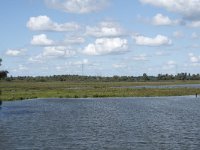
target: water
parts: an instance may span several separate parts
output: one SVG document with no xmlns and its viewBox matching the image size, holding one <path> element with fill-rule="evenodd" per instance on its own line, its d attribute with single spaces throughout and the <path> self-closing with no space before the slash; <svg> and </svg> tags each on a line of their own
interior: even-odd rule
<svg viewBox="0 0 200 150">
<path fill-rule="evenodd" d="M 139 89 L 147 88 L 152 89 L 158 89 L 156 88 L 161 89 L 167 89 L 182 88 L 200 88 L 200 84 L 177 84 L 175 85 L 151 85 L 137 86 L 128 86 L 114 87 L 112 88 L 124 88 Z"/>
<path fill-rule="evenodd" d="M 32 149 L 36 149 L 57 150 L 61 149 L 78 150 L 129 150 L 135 149 L 140 150 L 157 150 L 161 149 L 166 150 L 176 149 L 185 150 L 191 149 L 198 150 L 200 146 L 200 98 L 194 98 L 194 96 L 188 96 L 186 97 L 172 97 L 150 98 L 116 98 L 94 99 L 45 99 L 29 100 L 10 102 L 4 102 L 0 110 L 0 149 L 4 150 L 15 149 L 25 150 Z"/>
</svg>

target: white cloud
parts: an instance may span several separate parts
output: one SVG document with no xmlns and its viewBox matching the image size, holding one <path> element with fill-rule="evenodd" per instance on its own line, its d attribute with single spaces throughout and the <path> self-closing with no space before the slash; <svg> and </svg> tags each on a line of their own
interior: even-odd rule
<svg viewBox="0 0 200 150">
<path fill-rule="evenodd" d="M 20 72 L 21 73 L 23 71 L 28 71 L 29 69 L 29 68 L 21 64 L 17 65 L 19 66 L 15 66 L 17 67 L 13 69 L 10 71 L 16 72 Z"/>
<path fill-rule="evenodd" d="M 122 69 L 127 67 L 127 65 L 123 63 L 118 63 L 120 64 L 113 64 L 112 67 L 118 69 L 122 68 Z"/>
<path fill-rule="evenodd" d="M 18 66 L 19 71 L 20 70 L 28 70 L 28 68 L 21 64 Z"/>
<path fill-rule="evenodd" d="M 189 23 L 189 27 L 198 28 L 200 27 L 200 21 L 193 21 Z"/>
<path fill-rule="evenodd" d="M 176 62 L 172 60 L 169 61 L 165 64 L 170 65 L 174 65 L 172 66 L 176 65 Z"/>
<path fill-rule="evenodd" d="M 56 66 L 56 70 L 60 70 L 59 71 L 66 69 L 62 66 Z"/>
<path fill-rule="evenodd" d="M 47 38 L 48 37 L 44 34 L 39 34 L 41 35 L 34 35 L 31 41 L 31 44 L 34 45 L 45 46 L 54 44 L 54 41 Z"/>
<path fill-rule="evenodd" d="M 66 37 L 64 41 L 65 44 L 81 44 L 85 42 L 85 39 L 83 37 L 77 36 L 68 36 L 70 37 Z"/>
<path fill-rule="evenodd" d="M 59 23 L 54 22 L 47 16 L 38 16 L 36 17 L 30 17 L 29 21 L 27 23 L 27 27 L 32 30 L 37 31 L 56 31 L 60 32 L 69 31 L 74 31 L 78 29 L 79 29 L 79 25 L 76 23 L 72 22 L 61 24 L 57 24 Z"/>
<path fill-rule="evenodd" d="M 200 56 L 196 56 L 192 53 L 187 54 L 189 55 L 190 62 L 193 63 L 200 63 Z"/>
<path fill-rule="evenodd" d="M 71 50 L 64 46 L 47 46 L 49 47 L 45 47 L 44 50 L 42 54 L 44 57 L 70 57 L 75 55 L 76 53 L 76 52 Z"/>
<path fill-rule="evenodd" d="M 162 7 L 168 10 L 168 11 L 175 12 L 180 14 L 185 18 L 189 20 L 196 20 L 200 19 L 200 0 L 140 0 L 141 2 L 145 4 L 149 4 L 153 5 L 157 7 Z"/>
<path fill-rule="evenodd" d="M 23 55 L 26 50 L 27 49 L 9 49 L 6 51 L 6 55 L 11 56 L 19 56 Z"/>
<path fill-rule="evenodd" d="M 85 65 L 89 64 L 89 63 L 88 59 L 84 59 L 81 61 L 76 61 L 71 64 L 75 65 Z"/>
<path fill-rule="evenodd" d="M 73 70 L 80 71 L 81 69 L 79 68 L 83 66 L 81 65 L 87 65 L 87 70 L 89 66 L 93 66 L 93 63 L 89 62 L 89 60 L 87 59 L 81 59 L 83 60 L 70 61 L 65 63 L 61 65 L 57 65 L 56 68 L 56 70 L 60 71 L 64 71 L 71 70 L 72 71 Z"/>
<path fill-rule="evenodd" d="M 86 64 L 87 65 L 87 69 L 90 67 L 97 65 L 91 62 L 87 59 L 81 59 L 83 60 L 78 60 L 65 62 L 65 63 L 61 65 L 57 65 L 56 68 L 56 69 L 60 71 L 63 71 L 72 70 L 70 71 L 74 70 L 78 71 L 80 73 L 79 71 L 82 70 L 79 68 L 83 66 L 83 70 Z"/>
<path fill-rule="evenodd" d="M 169 55 L 169 52 L 165 51 L 160 50 L 162 51 L 158 51 L 154 54 L 157 56 L 164 56 Z"/>
<path fill-rule="evenodd" d="M 172 43 L 170 39 L 167 37 L 162 35 L 158 35 L 155 37 L 154 38 L 142 36 L 143 35 L 139 35 L 132 37 L 134 38 L 137 45 L 151 46 L 155 46 L 170 45 Z"/>
<path fill-rule="evenodd" d="M 42 58 L 44 58 L 42 54 L 38 54 L 40 55 L 30 57 L 28 60 L 29 61 L 35 63 L 43 63 L 44 61 L 44 59 Z"/>
<path fill-rule="evenodd" d="M 133 60 L 138 61 L 147 61 L 148 59 L 147 60 L 147 55 L 145 54 L 141 54 L 136 56 L 135 57 L 134 55 Z"/>
<path fill-rule="evenodd" d="M 45 47 L 43 52 L 43 56 L 51 57 L 55 57 L 64 56 L 65 54 L 65 47 L 61 46 L 56 46 L 58 47 Z"/>
<path fill-rule="evenodd" d="M 77 53 L 73 50 L 70 50 L 72 49 L 64 46 L 46 46 L 48 47 L 44 47 L 43 52 L 35 56 L 29 58 L 29 61 L 32 62 L 42 63 L 43 62 L 47 59 L 51 58 L 70 57 L 74 56 Z"/>
<path fill-rule="evenodd" d="M 159 13 L 157 14 L 153 17 L 152 22 L 153 24 L 158 26 L 161 25 L 159 26 L 164 25 L 174 25 L 179 23 L 179 21 L 177 20 L 172 20 L 167 16 L 162 15 L 162 14 Z"/>
<path fill-rule="evenodd" d="M 97 37 L 99 38 L 100 37 L 114 37 L 123 35 L 124 33 L 123 29 L 116 23 L 112 22 L 102 22 L 97 26 L 93 27 L 87 26 L 86 29 L 86 35 Z"/>
<path fill-rule="evenodd" d="M 74 13 L 81 14 L 95 12 L 100 10 L 104 8 L 108 5 L 108 0 L 45 0 L 46 4 L 50 7 L 56 9 L 57 9 L 70 13 Z"/>
<path fill-rule="evenodd" d="M 58 41 L 56 42 L 50 39 L 49 40 L 46 34 L 41 34 L 39 35 L 34 35 L 30 43 L 33 45 L 44 46 L 62 45 L 72 45 L 81 44 L 85 42 L 85 39 L 83 37 L 70 35 L 63 40 L 64 41 Z"/>
<path fill-rule="evenodd" d="M 173 69 L 176 67 L 177 63 L 175 61 L 171 60 L 169 61 L 162 67 L 164 70 L 168 70 Z"/>
<path fill-rule="evenodd" d="M 116 38 L 98 38 L 100 39 L 96 39 L 95 43 L 92 43 L 88 45 L 84 48 L 83 53 L 89 55 L 104 55 L 108 54 L 119 53 L 126 52 L 128 47 L 128 43 L 126 39 Z"/>
</svg>

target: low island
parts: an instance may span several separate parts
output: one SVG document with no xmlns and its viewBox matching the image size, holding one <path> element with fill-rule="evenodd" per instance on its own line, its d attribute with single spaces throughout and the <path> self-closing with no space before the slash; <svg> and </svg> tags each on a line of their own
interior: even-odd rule
<svg viewBox="0 0 200 150">
<path fill-rule="evenodd" d="M 1 100 L 5 101 L 16 100 L 30 99 L 43 98 L 83 98 L 118 97 L 142 97 L 165 96 L 171 96 L 196 95 L 200 94 L 200 80 L 200 75 L 192 75 L 184 73 L 181 73 L 176 75 L 167 75 L 149 76 L 146 74 L 137 77 L 129 76 L 118 76 L 108 77 L 90 76 L 68 75 L 57 75 L 45 77 L 37 76 L 39 77 L 9 77 L 5 78 L 0 81 L 0 88 L 2 92 L 1 96 Z M 196 87 L 190 86 L 195 85 Z"/>
</svg>

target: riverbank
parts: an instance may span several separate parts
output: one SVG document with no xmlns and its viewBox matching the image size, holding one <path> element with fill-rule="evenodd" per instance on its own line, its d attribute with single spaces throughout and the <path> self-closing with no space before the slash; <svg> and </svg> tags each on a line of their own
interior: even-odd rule
<svg viewBox="0 0 200 150">
<path fill-rule="evenodd" d="M 200 94 L 200 88 L 192 88 L 191 86 L 180 88 L 147 88 L 144 86 L 158 86 L 167 85 L 196 84 L 200 84 L 200 81 L 182 81 L 160 82 L 58 82 L 54 81 L 50 82 L 38 82 L 18 81 L 14 81 L 10 82 L 6 81 L 0 81 L 0 88 L 2 91 L 1 100 L 5 101 L 18 100 L 38 98 L 86 98 L 91 97 L 89 98 L 106 97 L 141 97 L 164 96 L 174 96 L 195 95 L 196 93 Z M 130 88 L 128 87 L 141 86 L 143 88 Z"/>
</svg>

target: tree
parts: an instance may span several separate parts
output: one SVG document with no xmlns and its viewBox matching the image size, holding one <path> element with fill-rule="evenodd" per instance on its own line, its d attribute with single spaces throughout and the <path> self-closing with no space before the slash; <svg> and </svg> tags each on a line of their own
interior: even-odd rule
<svg viewBox="0 0 200 150">
<path fill-rule="evenodd" d="M 149 81 L 150 80 L 147 74 L 145 73 L 144 72 L 142 77 L 144 81 Z"/>
<path fill-rule="evenodd" d="M 1 79 L 2 78 L 3 78 L 7 77 L 8 71 L 0 71 L 0 81 Z M 2 59 L 0 57 L 0 67 L 1 65 Z M 1 103 L 1 98 L 0 101 L 0 106 L 2 102 Z M 1 94 L 1 89 L 0 91 L 0 96 Z"/>
<path fill-rule="evenodd" d="M 7 77 L 8 71 L 3 70 L 5 71 L 0 71 L 0 79 L 3 78 Z M 0 57 L 0 67 L 1 65 L 2 59 Z"/>
</svg>

